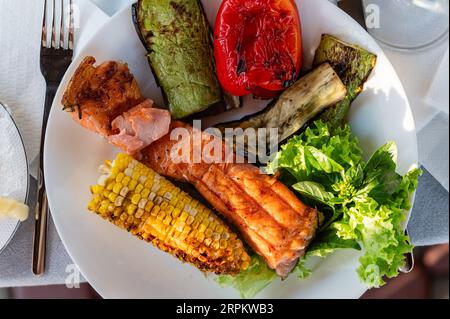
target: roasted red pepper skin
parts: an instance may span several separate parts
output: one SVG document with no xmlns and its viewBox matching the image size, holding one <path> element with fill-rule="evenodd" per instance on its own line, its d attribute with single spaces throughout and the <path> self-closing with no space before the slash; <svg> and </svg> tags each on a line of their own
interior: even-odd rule
<svg viewBox="0 0 450 319">
<path fill-rule="evenodd" d="M 294 0 L 223 0 L 217 16 L 214 31 L 214 49 L 217 73 L 220 82 L 224 90 L 232 95 L 241 96 L 252 94 L 257 97 L 264 98 L 271 98 L 278 95 L 281 91 L 293 84 L 297 80 L 303 61 L 301 30 L 301 25 L 297 7 Z"/>
</svg>

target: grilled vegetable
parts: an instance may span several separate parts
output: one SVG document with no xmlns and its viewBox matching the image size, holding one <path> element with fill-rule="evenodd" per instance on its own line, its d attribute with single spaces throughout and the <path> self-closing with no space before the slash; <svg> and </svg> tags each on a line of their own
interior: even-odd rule
<svg viewBox="0 0 450 319">
<path fill-rule="evenodd" d="M 342 100 L 346 94 L 346 88 L 329 64 L 325 63 L 300 79 L 290 88 L 283 93 L 275 104 L 256 115 L 249 116 L 249 119 L 237 122 L 222 124 L 219 129 L 232 128 L 241 128 L 244 130 L 248 128 L 279 128 L 279 141 L 282 141 L 295 133 L 310 120 L 330 105 L 333 105 Z M 267 141 L 269 141 L 269 130 L 267 130 Z M 246 145 L 241 149 L 248 149 Z"/>
<path fill-rule="evenodd" d="M 302 62 L 302 45 L 299 14 L 294 0 L 239 1 L 233 0 L 224 0 L 217 15 L 214 33 L 214 49 L 218 76 L 221 84 L 225 91 L 233 95 L 240 96 L 251 94 L 261 98 L 274 98 L 281 91 L 293 84 L 298 77 Z"/>
<path fill-rule="evenodd" d="M 350 45 L 330 35 L 323 35 L 319 46 L 315 54 L 314 65 L 318 65 L 327 62 L 332 66 L 339 76 L 344 84 L 347 88 L 347 95 L 344 100 L 324 112 L 321 117 L 324 121 L 335 127 L 344 124 L 346 116 L 348 113 L 351 104 L 361 92 L 365 83 L 376 63 L 377 57 L 366 50 L 354 45 Z"/>
<path fill-rule="evenodd" d="M 142 239 L 152 243 L 160 249 L 177 257 L 182 261 L 192 263 L 201 270 L 213 272 L 220 274 L 236 274 L 248 267 L 250 258 L 246 252 L 240 239 L 210 210 L 149 168 L 125 154 L 119 154 L 112 163 L 107 162 L 103 168 L 105 173 L 99 180 L 99 185 L 90 187 L 93 197 L 89 204 L 88 209 Z"/>
<path fill-rule="evenodd" d="M 208 23 L 198 0 L 140 0 L 134 10 L 135 20 L 140 34 L 148 51 L 148 59 L 154 74 L 166 97 L 173 117 L 179 119 L 201 111 L 216 103 L 221 101 L 221 90 L 215 74 L 212 49 Z"/>
</svg>

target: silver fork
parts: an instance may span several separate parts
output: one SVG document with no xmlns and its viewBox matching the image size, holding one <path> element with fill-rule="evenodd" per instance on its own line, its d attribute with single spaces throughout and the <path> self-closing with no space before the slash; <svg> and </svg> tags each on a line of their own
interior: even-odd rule
<svg viewBox="0 0 450 319">
<path fill-rule="evenodd" d="M 42 126 L 40 151 L 39 160 L 37 202 L 35 210 L 35 228 L 33 242 L 32 271 L 36 275 L 44 274 L 45 268 L 46 242 L 48 218 L 49 211 L 45 187 L 43 166 L 44 154 L 44 143 L 49 113 L 58 87 L 62 79 L 72 60 L 73 54 L 74 32 L 73 6 L 72 0 L 68 0 L 69 4 L 69 15 L 68 32 L 66 29 L 65 0 L 59 0 L 61 4 L 60 8 L 61 12 L 61 17 L 57 20 L 55 0 L 45 0 L 44 5 L 44 14 L 42 28 L 42 37 L 41 41 L 42 45 L 40 53 L 40 65 L 42 74 L 46 82 L 46 93 Z M 47 15 L 48 4 L 52 8 L 51 31 L 51 42 L 48 46 L 47 35 L 48 22 Z M 58 37 L 56 33 L 58 22 L 60 25 L 60 32 Z"/>
</svg>

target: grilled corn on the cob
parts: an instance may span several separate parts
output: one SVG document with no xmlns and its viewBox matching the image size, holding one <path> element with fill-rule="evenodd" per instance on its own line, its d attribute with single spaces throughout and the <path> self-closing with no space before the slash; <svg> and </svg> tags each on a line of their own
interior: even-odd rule
<svg viewBox="0 0 450 319">
<path fill-rule="evenodd" d="M 182 261 L 192 263 L 201 270 L 214 272 L 218 274 L 236 274 L 245 269 L 249 266 L 250 257 L 246 252 L 241 241 L 234 232 L 209 209 L 146 166 L 127 155 L 119 154 L 113 163 L 106 161 L 103 170 L 104 175 L 99 179 L 99 184 L 91 187 L 93 198 L 89 204 L 88 209 L 138 237 L 152 243 L 160 249 L 177 257 Z"/>
</svg>

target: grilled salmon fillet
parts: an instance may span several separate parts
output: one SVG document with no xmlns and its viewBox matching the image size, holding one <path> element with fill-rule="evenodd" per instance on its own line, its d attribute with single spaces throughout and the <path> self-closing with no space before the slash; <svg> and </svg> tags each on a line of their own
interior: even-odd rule
<svg viewBox="0 0 450 319">
<path fill-rule="evenodd" d="M 264 174 L 255 166 L 248 164 L 218 163 L 193 162 L 194 156 L 194 129 L 188 125 L 181 122 L 173 122 L 171 129 L 183 128 L 190 134 L 190 138 L 182 140 L 171 139 L 169 134 L 158 140 L 142 151 L 143 155 L 142 161 L 160 174 L 182 181 L 191 183 L 211 205 L 215 207 L 229 222 L 235 225 L 252 249 L 264 258 L 268 265 L 284 278 L 289 274 L 299 259 L 304 253 L 307 246 L 314 236 L 318 221 L 317 211 L 305 205 L 285 186 L 275 178 Z M 174 150 L 189 149 L 189 161 L 181 161 Z M 205 133 L 200 132 L 202 147 L 211 142 L 212 137 Z M 223 144 L 222 151 L 226 150 Z"/>
</svg>

